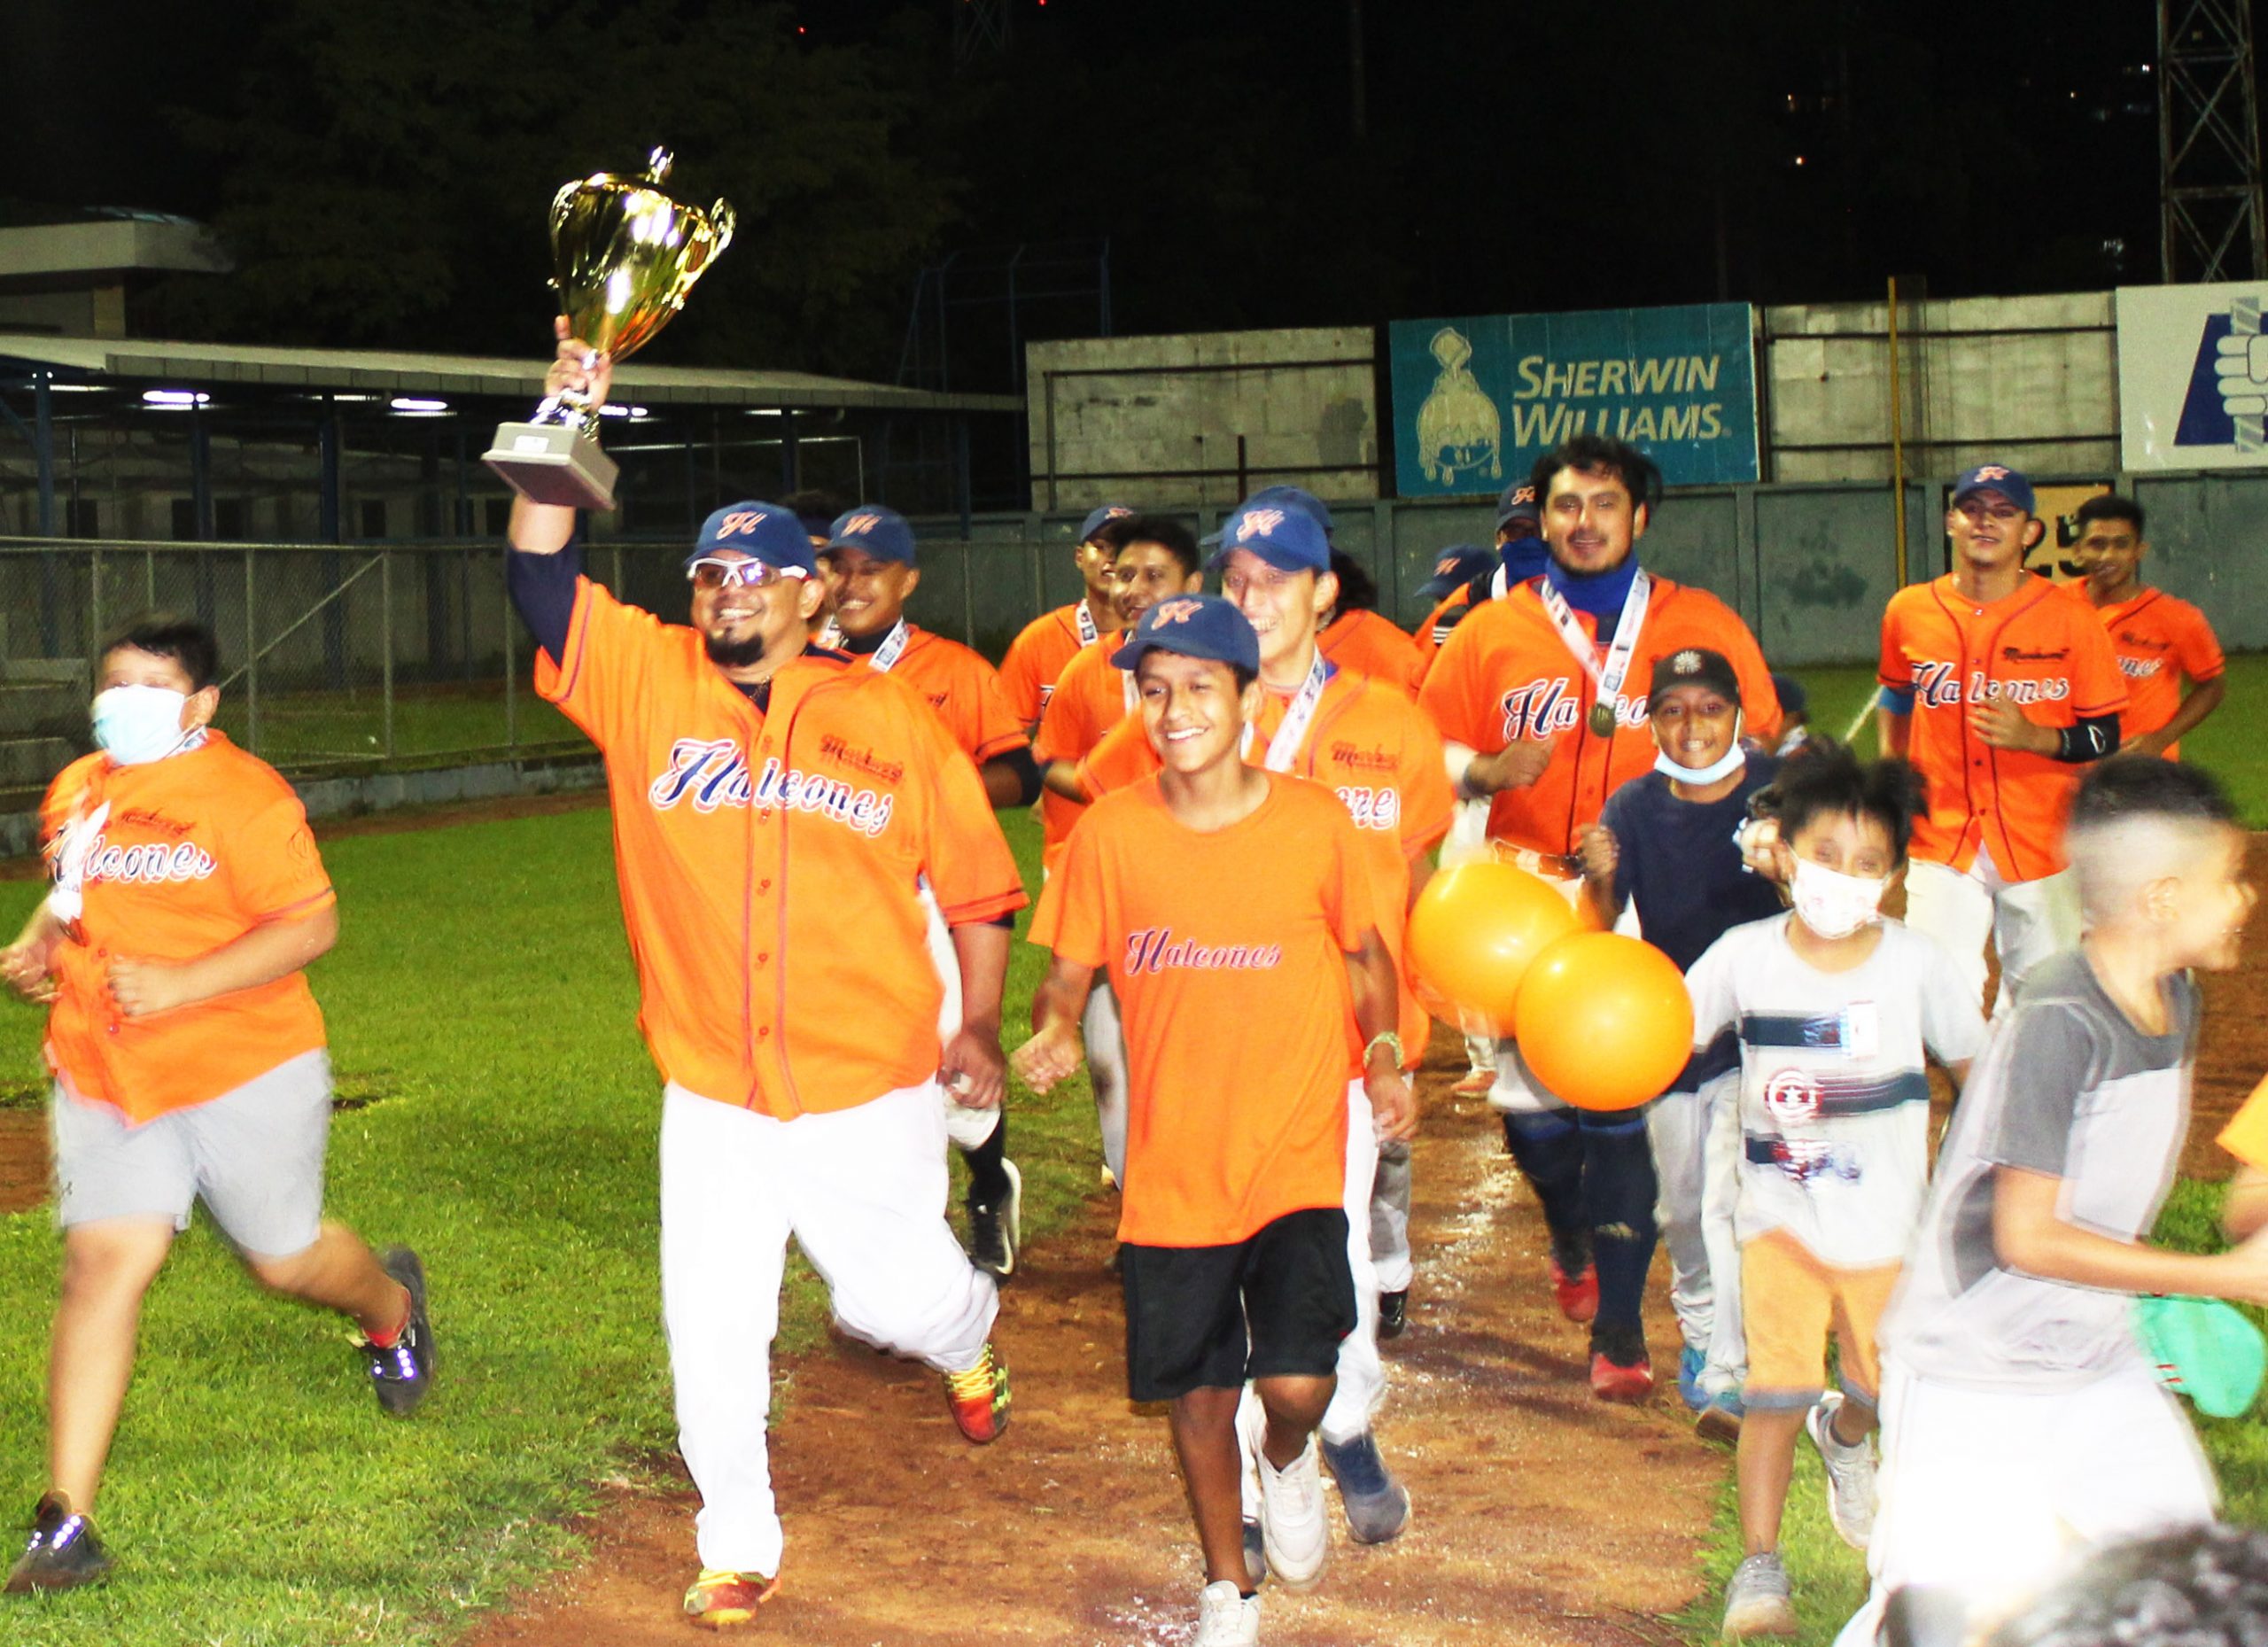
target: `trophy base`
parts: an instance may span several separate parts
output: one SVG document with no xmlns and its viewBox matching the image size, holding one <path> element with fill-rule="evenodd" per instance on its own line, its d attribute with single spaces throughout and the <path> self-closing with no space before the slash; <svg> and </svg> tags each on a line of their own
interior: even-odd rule
<svg viewBox="0 0 2268 1647">
<path fill-rule="evenodd" d="M 615 508 L 614 488 L 619 465 L 605 454 L 595 440 L 565 423 L 507 423 L 498 427 L 493 448 L 482 455 L 484 463 L 518 493 L 536 503 L 602 511 Z"/>
</svg>

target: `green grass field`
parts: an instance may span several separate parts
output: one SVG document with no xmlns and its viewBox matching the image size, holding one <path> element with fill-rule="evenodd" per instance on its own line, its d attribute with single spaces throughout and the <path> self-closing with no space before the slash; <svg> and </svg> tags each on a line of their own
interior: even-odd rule
<svg viewBox="0 0 2268 1647">
<path fill-rule="evenodd" d="M 443 1379 L 428 1407 L 407 1424 L 381 1419 L 343 1325 L 260 1295 L 204 1224 L 182 1239 L 149 1300 L 138 1369 L 98 1515 L 121 1565 L 114 1583 L 58 1597 L 11 1598 L 0 1612 L 0 1639 L 13 1643 L 411 1643 L 448 1639 L 467 1615 L 573 1552 L 563 1519 L 594 1503 L 597 1482 L 641 1467 L 673 1435 L 655 1278 L 657 1081 L 633 1028 L 634 989 L 614 889 L 608 814 L 594 811 L 335 842 L 325 851 L 343 905 L 341 945 L 314 969 L 343 1090 L 372 1102 L 338 1114 L 331 1141 L 330 1209 L 377 1241 L 419 1247 L 431 1272 Z M 48 1216 L 36 1212 L 0 1220 L 0 1515 L 10 1539 L 43 1485 L 43 1366 L 59 1249 Z M 1092 1110 L 1082 1083 L 1040 1099 L 1019 1095 L 1014 1150 L 1026 1169 L 1028 1234 L 1059 1224 L 1093 1186 Z M 39 1014 L 13 1004 L 0 1010 L 0 1078 L 35 1078 Z M 797 1267 L 781 1348 L 809 1346 L 825 1326 L 820 1289 Z M 1016 944 L 1011 1024 L 1035 985 L 1039 952 Z M 19 925 L 38 888 L 0 884 L 0 920 Z M 1037 826 L 1006 820 L 1028 874 L 1037 880 Z"/>
</svg>

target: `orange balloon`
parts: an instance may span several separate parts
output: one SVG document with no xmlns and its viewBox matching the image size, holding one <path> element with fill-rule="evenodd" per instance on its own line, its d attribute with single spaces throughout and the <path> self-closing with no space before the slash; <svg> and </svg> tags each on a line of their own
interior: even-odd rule
<svg viewBox="0 0 2268 1647">
<path fill-rule="evenodd" d="M 1536 955 L 1577 929 L 1577 914 L 1565 898 L 1539 878 L 1510 864 L 1482 859 L 1448 869 L 1431 878 L 1410 913 L 1404 952 L 1418 994 L 1437 1015 L 1460 1026 L 1485 1026 L 1499 1035 L 1511 1035 L 1522 981 Z"/>
<path fill-rule="evenodd" d="M 1609 932 L 1583 932 L 1560 940 L 1534 959 L 1522 983 L 1516 1007 L 1515 1031 L 1523 1060 L 1542 1085 L 1557 1097 L 1581 1108 L 1608 1111 L 1633 1108 L 1666 1091 L 1689 1057 L 1694 1022 L 1690 1001 L 1681 971 L 1663 952 L 1640 939 Z"/>
</svg>

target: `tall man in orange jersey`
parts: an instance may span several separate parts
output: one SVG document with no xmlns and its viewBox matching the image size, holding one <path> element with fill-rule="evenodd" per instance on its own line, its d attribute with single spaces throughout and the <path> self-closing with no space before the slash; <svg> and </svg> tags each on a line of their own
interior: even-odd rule
<svg viewBox="0 0 2268 1647">
<path fill-rule="evenodd" d="M 1082 523 L 1073 557 L 1084 586 L 1081 600 L 1043 614 L 1024 627 L 1008 647 L 999 671 L 1003 691 L 1011 707 L 1031 730 L 1036 729 L 1064 666 L 1078 650 L 1118 630 L 1120 625 L 1115 603 L 1116 543 L 1101 535 L 1110 523 L 1133 517 L 1135 511 L 1123 504 L 1106 503 L 1091 511 Z"/>
<path fill-rule="evenodd" d="M 1619 441 L 1587 433 L 1540 459 L 1529 478 L 1540 504 L 1549 563 L 1543 573 L 1473 609 L 1442 644 L 1419 695 L 1449 742 L 1449 766 L 1467 796 L 1491 797 L 1488 833 L 1495 851 L 1548 879 L 1573 900 L 1581 886 L 1577 844 L 1614 789 L 1653 767 L 1658 752 L 1649 726 L 1647 688 L 1656 660 L 1688 647 L 1720 653 L 1733 664 L 1751 734 L 1770 738 L 1780 719 L 1777 700 L 1760 651 L 1740 618 L 1713 594 L 1647 573 L 1636 552 L 1661 492 L 1658 470 L 1644 454 Z M 1635 1303 L 1651 1251 L 1618 1207 L 1651 1207 L 1656 1188 L 1643 1117 L 1571 1111 L 1530 1080 L 1511 1042 L 1502 1042 L 1492 1104 L 1504 1112 L 1507 1144 L 1542 1201 L 1552 1239 L 1552 1281 L 1560 1309 L 1572 1321 L 1596 1322 L 1601 1286 Z M 1592 1354 L 1627 1367 L 1641 1351 L 1636 1342 L 1604 1341 L 1594 1325 Z"/>
<path fill-rule="evenodd" d="M 1242 750 L 1247 760 L 1325 783 L 1339 796 L 1357 828 L 1389 952 L 1401 967 L 1402 918 L 1427 875 L 1429 851 L 1449 827 L 1455 803 L 1446 777 L 1439 733 L 1399 687 L 1334 666 L 1317 647 L 1317 630 L 1334 595 L 1327 544 L 1310 519 L 1295 510 L 1246 507 L 1228 519 L 1217 556 L 1225 595 L 1256 632 L 1262 696 Z M 1399 1332 L 1413 1272 L 1408 1231 L 1411 1183 L 1408 1146 L 1375 1142 L 1367 1103 L 1351 1097 L 1345 1202 L 1360 1322 L 1340 1348 L 1337 1391 L 1321 1425 L 1324 1457 L 1337 1479 L 1352 1534 L 1361 1542 L 1381 1542 L 1399 1534 L 1408 1517 L 1408 1496 L 1380 1459 L 1370 1423 L 1386 1393 L 1378 1336 Z M 1078 768 L 1083 782 L 1094 795 L 1125 787 L 1160 772 L 1161 762 L 1139 719 L 1120 722 Z M 1405 1069 L 1413 1070 L 1423 1055 L 1430 1018 L 1403 980 L 1398 1025 Z"/>
<path fill-rule="evenodd" d="M 1924 781 L 1929 812 L 1915 828 L 1907 884 L 1908 924 L 1941 942 L 1959 963 L 1981 1005 L 1986 981 L 1985 941 L 1992 940 L 2001 969 L 1998 1004 L 2012 1002 L 2030 967 L 2079 941 L 2079 907 L 2060 842 L 2067 812 L 2086 765 L 2116 750 L 2126 690 L 2103 627 L 2079 594 L 2026 571 L 2023 555 L 2041 532 L 2028 478 L 2004 465 L 1984 464 L 1955 480 L 1946 518 L 1954 570 L 1891 596 L 1882 626 L 1879 718 L 1884 751 L 1908 757 Z"/>
<path fill-rule="evenodd" d="M 767 1468 L 768 1366 L 786 1243 L 792 1234 L 828 1282 L 835 1319 L 861 1339 L 939 1370 L 953 1419 L 970 1441 L 990 1441 L 1008 1418 L 1008 1380 L 989 1342 L 996 1285 L 963 1255 L 943 1216 L 947 1189 L 940 1081 L 973 1106 L 997 1105 L 1005 1084 L 998 1022 L 1012 913 L 1027 900 L 975 771 L 927 702 L 903 680 L 806 648 L 806 622 L 822 599 L 809 540 L 791 513 L 756 501 L 720 509 L 705 522 L 689 560 L 692 626 L 667 625 L 579 574 L 572 511 L 517 501 L 510 524 L 509 589 L 539 645 L 536 687 L 590 735 L 605 755 L 625 915 L 641 976 L 641 1025 L 665 1082 L 660 1143 L 662 1286 L 682 1452 L 703 1502 L 696 1521 L 701 1572 L 684 1600 L 687 1617 L 704 1627 L 744 1622 L 774 1587 L 784 1543 Z M 949 925 L 959 967 L 963 1022 L 939 1053 L 942 985 L 924 944 L 923 878 Z M 604 399 L 611 363 L 567 338 L 547 383 Z"/>
<path fill-rule="evenodd" d="M 824 550 L 832 563 L 833 630 L 820 636 L 819 645 L 837 647 L 876 672 L 895 674 L 918 691 L 940 715 L 954 741 L 977 765 L 994 807 L 1029 805 L 1040 791 L 1025 726 L 1007 703 L 993 666 L 973 649 L 910 624 L 904 609 L 920 579 L 912 525 L 894 509 L 863 502 L 833 522 Z M 965 1106 L 947 1096 L 947 1132 L 969 1165 L 967 1206 L 972 1255 L 979 1265 L 1003 1279 L 1014 1274 L 1021 1242 L 1021 1174 L 1006 1155 L 1007 1129 L 1004 1106 Z M 944 922 L 931 907 L 928 942 L 946 992 L 940 1020 L 941 1035 L 949 1037 L 958 1023 L 957 964 Z M 924 887 L 925 907 L 936 902 Z"/>
<path fill-rule="evenodd" d="M 2179 741 L 2218 708 L 2225 696 L 2225 658 L 2211 625 L 2199 608 L 2140 581 L 2140 565 L 2148 550 L 2141 506 L 2128 498 L 2106 493 L 2087 499 L 2076 513 L 2081 533 L 2074 554 L 2085 575 L 2084 590 L 2109 636 L 2130 698 L 2120 721 L 2120 751 L 2179 758 Z"/>
</svg>

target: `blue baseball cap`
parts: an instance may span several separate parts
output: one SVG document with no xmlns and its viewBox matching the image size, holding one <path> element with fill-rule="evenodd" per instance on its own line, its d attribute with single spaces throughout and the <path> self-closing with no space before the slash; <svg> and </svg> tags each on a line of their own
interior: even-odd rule
<svg viewBox="0 0 2268 1647">
<path fill-rule="evenodd" d="M 735 551 L 775 567 L 813 576 L 817 570 L 809 535 L 795 513 L 769 502 L 750 500 L 728 504 L 711 514 L 703 523 L 686 565 L 720 551 Z"/>
<path fill-rule="evenodd" d="M 1471 544 L 1455 544 L 1442 549 L 1431 577 L 1418 587 L 1418 594 L 1429 600 L 1440 601 L 1483 574 L 1494 571 L 1499 562 L 1496 551 Z"/>
<path fill-rule="evenodd" d="M 1802 715 L 1807 711 L 1807 692 L 1794 677 L 1774 672 L 1769 677 L 1784 715 Z"/>
<path fill-rule="evenodd" d="M 860 503 L 837 518 L 828 529 L 826 548 L 856 548 L 877 561 L 897 562 L 911 566 L 917 563 L 915 540 L 910 524 L 896 511 L 880 504 Z"/>
<path fill-rule="evenodd" d="M 2036 514 L 2035 494 L 2027 476 L 2002 465 L 1988 463 L 1964 472 L 1955 480 L 1950 502 L 1956 507 L 1969 496 L 1983 491 L 1997 491 L 2029 515 Z"/>
<path fill-rule="evenodd" d="M 1334 523 L 1329 508 L 1317 496 L 1301 487 L 1286 485 L 1266 486 L 1250 495 L 1239 508 L 1260 506 L 1294 509 L 1309 517 L 1327 533 L 1333 530 Z"/>
<path fill-rule="evenodd" d="M 1105 503 L 1091 510 L 1085 517 L 1080 527 L 1076 541 L 1084 544 L 1092 540 L 1097 532 L 1112 520 L 1131 517 L 1137 512 L 1130 507 L 1116 503 Z"/>
<path fill-rule="evenodd" d="M 1541 528 L 1541 508 L 1532 484 L 1523 481 L 1507 486 L 1497 500 L 1496 527 L 1500 532 L 1512 520 L 1524 518 Z"/>
<path fill-rule="evenodd" d="M 1320 573 L 1331 568 L 1331 548 L 1324 529 L 1314 516 L 1283 502 L 1261 502 L 1256 496 L 1232 513 L 1223 525 L 1217 549 L 1208 563 L 1217 569 L 1235 549 L 1250 550 L 1277 570 L 1286 571 L 1313 571 Z"/>
<path fill-rule="evenodd" d="M 1170 595 L 1145 610 L 1130 637 L 1112 653 L 1110 662 L 1116 667 L 1131 671 L 1147 651 L 1161 650 L 1189 657 L 1221 661 L 1255 675 L 1259 669 L 1259 641 L 1250 623 L 1232 603 L 1220 596 L 1199 594 Z"/>
</svg>

